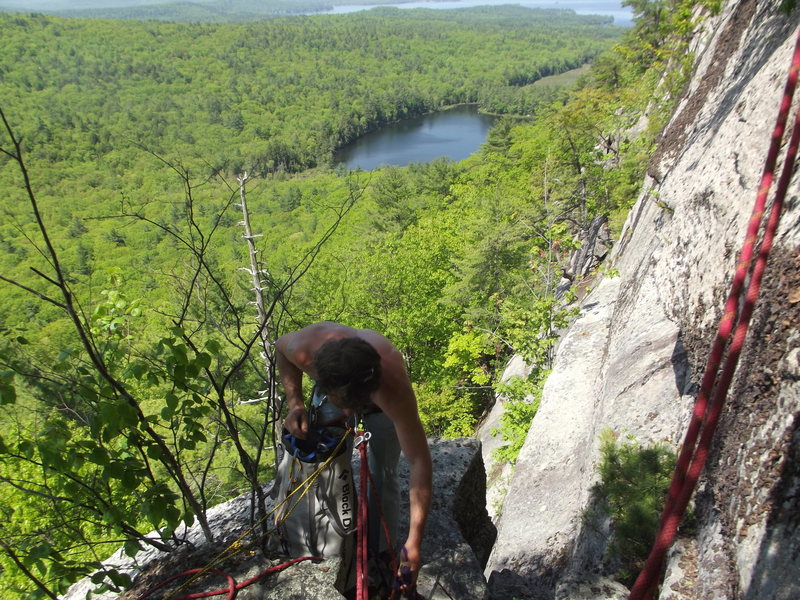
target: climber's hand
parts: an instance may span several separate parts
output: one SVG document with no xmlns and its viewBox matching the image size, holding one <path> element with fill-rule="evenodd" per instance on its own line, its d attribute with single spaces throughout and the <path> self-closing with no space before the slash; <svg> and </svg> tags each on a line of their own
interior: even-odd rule
<svg viewBox="0 0 800 600">
<path fill-rule="evenodd" d="M 401 551 L 401 561 L 396 575 L 399 586 L 400 592 L 410 591 L 415 589 L 417 579 L 421 563 L 419 549 L 413 549 L 410 553 L 404 545 Z"/>
<path fill-rule="evenodd" d="M 288 412 L 284 421 L 284 426 L 287 431 L 298 439 L 306 439 L 308 432 L 308 414 L 305 407 L 297 407 L 292 409 Z"/>
</svg>

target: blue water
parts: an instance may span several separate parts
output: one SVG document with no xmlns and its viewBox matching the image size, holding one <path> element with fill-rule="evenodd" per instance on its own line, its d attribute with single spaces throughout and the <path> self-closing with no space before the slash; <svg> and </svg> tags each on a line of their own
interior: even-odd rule
<svg viewBox="0 0 800 600">
<path fill-rule="evenodd" d="M 404 166 L 410 163 L 426 163 L 442 156 L 454 161 L 463 160 L 476 151 L 485 140 L 495 117 L 479 113 L 475 106 L 460 106 L 448 110 L 390 124 L 377 131 L 364 135 L 339 151 L 335 158 L 337 163 L 352 169 L 372 170 L 382 165 Z"/>
<path fill-rule="evenodd" d="M 571 9 L 578 14 L 594 14 L 605 15 L 614 17 L 614 24 L 630 28 L 633 24 L 631 8 L 621 6 L 621 0 L 467 0 L 419 0 L 404 3 L 385 5 L 342 5 L 334 7 L 331 11 L 327 11 L 326 14 L 342 14 L 371 9 L 380 6 L 393 6 L 405 9 L 421 8 L 438 9 L 448 9 L 492 5 L 515 4 L 531 8 L 548 8 Z"/>
</svg>

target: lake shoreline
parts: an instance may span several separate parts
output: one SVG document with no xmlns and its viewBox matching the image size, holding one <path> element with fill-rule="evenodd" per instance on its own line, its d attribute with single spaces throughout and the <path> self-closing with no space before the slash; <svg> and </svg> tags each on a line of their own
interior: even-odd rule
<svg viewBox="0 0 800 600">
<path fill-rule="evenodd" d="M 349 169 L 359 168 L 368 172 L 383 165 L 401 167 L 413 163 L 426 163 L 442 156 L 454 161 L 463 160 L 475 152 L 485 141 L 491 128 L 498 117 L 481 112 L 477 103 L 459 103 L 443 106 L 437 110 L 392 122 L 359 137 L 352 142 L 336 150 L 333 155 L 333 165 L 343 165 Z"/>
<path fill-rule="evenodd" d="M 400 125 L 404 122 L 409 122 L 442 113 L 462 107 L 475 107 L 476 113 L 491 117 L 497 120 L 504 118 L 520 121 L 531 120 L 536 116 L 532 114 L 502 113 L 488 110 L 480 106 L 479 102 L 464 102 L 443 105 L 436 109 L 411 115 L 402 119 L 380 123 L 375 127 L 369 129 L 357 137 L 334 149 L 334 158 L 339 155 L 347 148 L 365 137 L 378 132 L 388 127 L 395 127 Z M 546 80 L 561 81 L 573 74 L 580 75 L 587 72 L 591 63 L 585 63 L 579 67 L 556 74 L 547 76 L 527 85 L 531 86 L 538 85 L 547 85 Z M 565 87 L 565 84 L 558 84 L 554 87 Z"/>
</svg>

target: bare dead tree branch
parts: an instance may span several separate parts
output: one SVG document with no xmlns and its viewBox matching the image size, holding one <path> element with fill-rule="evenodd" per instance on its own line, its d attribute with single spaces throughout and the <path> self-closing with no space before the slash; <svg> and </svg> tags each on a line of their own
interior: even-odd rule
<svg viewBox="0 0 800 600">
<path fill-rule="evenodd" d="M 0 116 L 13 147 L 13 154 L 9 154 L 15 161 L 23 179 L 23 185 L 31 211 L 36 222 L 54 272 L 53 280 L 61 292 L 63 303 L 63 309 L 71 321 L 74 329 L 96 372 L 135 413 L 142 429 L 159 448 L 162 454 L 162 461 L 171 478 L 176 482 L 184 498 L 189 504 L 196 515 L 203 531 L 208 539 L 214 539 L 201 506 L 187 482 L 180 464 L 164 440 L 153 428 L 144 414 L 139 404 L 123 383 L 112 374 L 95 345 L 88 327 L 76 305 L 71 288 L 66 278 L 56 250 L 52 242 L 46 225 L 40 211 L 24 158 L 20 141 L 16 136 L 1 107 Z"/>
</svg>

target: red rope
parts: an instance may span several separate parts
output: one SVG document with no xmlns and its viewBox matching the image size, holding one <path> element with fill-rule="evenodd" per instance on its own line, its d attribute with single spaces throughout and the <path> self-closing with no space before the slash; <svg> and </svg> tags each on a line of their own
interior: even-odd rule
<svg viewBox="0 0 800 600">
<path fill-rule="evenodd" d="M 361 458 L 360 477 L 359 516 L 357 550 L 361 549 L 361 556 L 357 555 L 357 600 L 362 600 L 358 589 L 358 585 L 362 577 L 368 579 L 368 548 L 367 543 L 368 535 L 368 501 L 367 492 L 362 482 L 367 480 L 374 499 L 373 504 L 377 507 L 388 548 L 392 573 L 396 578 L 399 566 L 394 550 L 394 545 L 385 516 L 383 512 L 379 489 L 369 468 L 367 453 L 367 443 L 369 438 L 364 438 L 362 442 L 358 445 Z M 394 585 L 388 600 L 394 600 L 398 586 Z M 363 432 L 355 434 L 357 437 L 364 436 Z M 368 594 L 368 580 L 364 587 Z M 361 523 L 364 523 L 363 532 L 363 538 L 361 537 L 362 531 Z"/>
<path fill-rule="evenodd" d="M 741 311 L 739 303 L 752 262 L 768 194 L 774 178 L 774 172 L 800 70 L 800 29 L 782 101 L 766 160 L 761 182 L 722 319 L 711 350 L 691 420 L 675 470 L 661 522 L 661 528 L 648 558 L 631 591 L 629 600 L 650 599 L 657 587 L 665 555 L 674 538 L 709 453 L 712 439 L 742 350 L 768 257 L 780 219 L 786 193 L 791 177 L 800 138 L 800 118 L 796 115 L 790 141 L 775 197 Z M 735 323 L 736 327 L 721 373 L 719 367 L 726 347 Z"/>
<path fill-rule="evenodd" d="M 393 573 L 396 574 L 399 566 L 398 564 L 397 557 L 394 551 L 394 545 L 385 516 L 382 509 L 382 503 L 378 487 L 375 482 L 371 470 L 367 470 L 370 485 L 374 499 L 374 503 L 378 509 L 381 523 L 387 543 L 387 547 L 390 557 L 390 563 Z M 393 592 L 390 600 L 394 596 Z"/>
<path fill-rule="evenodd" d="M 236 584 L 234 579 L 229 575 L 221 571 L 214 569 L 199 569 L 192 569 L 171 577 L 154 587 L 148 590 L 137 599 L 143 600 L 165 586 L 177 579 L 188 576 L 195 575 L 205 572 L 214 573 L 227 578 L 228 582 L 228 588 L 216 591 L 209 595 L 217 595 L 228 592 L 227 600 L 233 600 L 236 594 Z M 185 600 L 202 597 L 205 597 L 205 594 L 192 594 L 174 598 L 171 600 Z"/>
<path fill-rule="evenodd" d="M 325 560 L 323 558 L 311 556 L 302 557 L 296 558 L 274 566 L 251 578 L 244 581 L 236 586 L 237 591 L 246 587 L 266 576 L 283 570 L 297 563 L 310 560 L 317 562 Z"/>
<path fill-rule="evenodd" d="M 369 474 L 367 452 L 367 441 L 362 439 L 358 446 L 361 461 L 360 470 L 357 536 L 356 559 L 356 600 L 368 600 L 368 566 L 367 537 L 368 515 L 367 487 Z M 358 435 L 363 437 L 363 432 Z"/>
<path fill-rule="evenodd" d="M 307 556 L 290 560 L 272 567 L 249 579 L 237 584 L 231 575 L 215 569 L 203 569 L 201 568 L 189 570 L 169 578 L 138 597 L 138 600 L 143 600 L 165 586 L 178 578 L 205 573 L 215 573 L 228 579 L 228 587 L 212 591 L 195 593 L 181 596 L 169 597 L 172 600 L 195 600 L 201 598 L 211 597 L 228 593 L 226 600 L 233 600 L 238 591 L 252 584 L 256 581 L 266 576 L 283 570 L 297 563 L 309 560 L 320 561 L 324 559 L 317 557 Z"/>
</svg>

